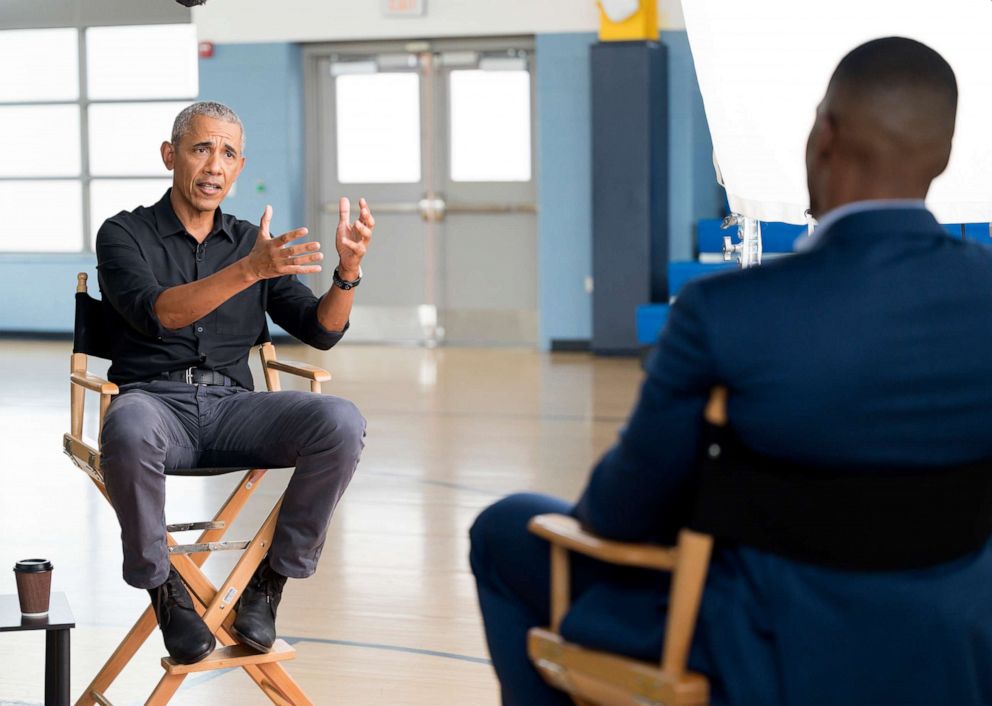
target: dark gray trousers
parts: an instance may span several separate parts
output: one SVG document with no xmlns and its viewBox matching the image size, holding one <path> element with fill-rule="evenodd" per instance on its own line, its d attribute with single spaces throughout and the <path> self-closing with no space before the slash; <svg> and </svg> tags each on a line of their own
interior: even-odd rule
<svg viewBox="0 0 992 706">
<path fill-rule="evenodd" d="M 284 576 L 304 579 L 315 571 L 331 515 L 353 475 L 364 445 L 365 421 L 354 404 L 338 397 L 302 392 L 253 392 L 237 387 L 203 386 L 163 380 L 124 385 L 107 412 L 101 440 L 101 467 L 107 489 L 120 522 L 124 554 L 124 579 L 131 585 L 143 589 L 159 586 L 167 579 L 170 565 L 165 538 L 166 469 L 200 467 L 295 468 L 284 497 L 269 557 L 271 567 Z"/>
</svg>

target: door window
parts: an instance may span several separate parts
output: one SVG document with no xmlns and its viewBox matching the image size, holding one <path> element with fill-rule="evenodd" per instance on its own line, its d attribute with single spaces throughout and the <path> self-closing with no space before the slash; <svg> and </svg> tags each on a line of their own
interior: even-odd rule
<svg viewBox="0 0 992 706">
<path fill-rule="evenodd" d="M 453 181 L 466 182 L 527 182 L 531 180 L 531 80 L 528 70 L 454 70 L 450 75 L 450 176 Z"/>
<path fill-rule="evenodd" d="M 418 183 L 421 177 L 420 80 L 418 74 L 410 72 L 344 74 L 336 76 L 337 169 L 339 182 L 345 184 L 399 183 Z"/>
</svg>

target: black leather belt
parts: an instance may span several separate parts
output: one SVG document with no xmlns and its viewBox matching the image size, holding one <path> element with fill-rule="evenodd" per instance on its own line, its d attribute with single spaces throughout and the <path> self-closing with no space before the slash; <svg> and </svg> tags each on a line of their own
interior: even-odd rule
<svg viewBox="0 0 992 706">
<path fill-rule="evenodd" d="M 982 548 L 992 534 L 992 463 L 988 460 L 936 468 L 910 469 L 874 468 L 817 468 L 761 455 L 746 447 L 730 429 L 709 427 L 704 430 L 703 461 L 691 527 L 725 542 L 750 546 L 800 561 L 836 568 L 875 571 L 905 570 L 930 566 L 958 558 Z"/>
<path fill-rule="evenodd" d="M 216 371 L 191 367 L 184 369 L 176 370 L 162 373 L 161 377 L 172 381 L 183 382 L 192 385 L 238 386 L 236 382 L 227 376 Z"/>
</svg>

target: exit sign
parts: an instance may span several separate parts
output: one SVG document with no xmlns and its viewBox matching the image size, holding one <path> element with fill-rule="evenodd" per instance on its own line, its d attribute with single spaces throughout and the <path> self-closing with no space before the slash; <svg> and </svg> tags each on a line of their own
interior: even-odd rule
<svg viewBox="0 0 992 706">
<path fill-rule="evenodd" d="M 424 16 L 426 12 L 425 4 L 427 0 L 381 0 L 381 4 L 382 12 L 385 17 L 417 17 Z"/>
</svg>

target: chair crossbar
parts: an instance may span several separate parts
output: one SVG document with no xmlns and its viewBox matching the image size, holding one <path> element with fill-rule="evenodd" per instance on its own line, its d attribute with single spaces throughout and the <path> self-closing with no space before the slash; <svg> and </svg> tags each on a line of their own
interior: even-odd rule
<svg viewBox="0 0 992 706">
<path fill-rule="evenodd" d="M 250 544 L 250 540 L 234 541 L 198 543 L 170 546 L 168 550 L 170 554 L 188 554 L 205 552 L 243 550 L 247 548 Z"/>
<path fill-rule="evenodd" d="M 196 530 L 206 530 L 221 529 L 225 528 L 225 522 L 209 521 L 202 522 L 180 523 L 167 525 L 167 532 L 178 532 Z"/>
</svg>

